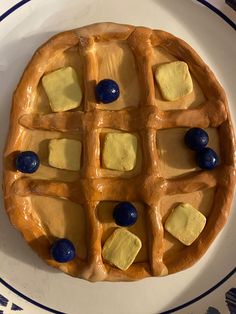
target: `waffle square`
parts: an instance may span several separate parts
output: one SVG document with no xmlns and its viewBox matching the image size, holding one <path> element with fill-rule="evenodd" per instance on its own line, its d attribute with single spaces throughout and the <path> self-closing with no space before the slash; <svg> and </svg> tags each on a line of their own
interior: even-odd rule
<svg viewBox="0 0 236 314">
<path fill-rule="evenodd" d="M 62 169 L 72 170 L 76 171 L 80 169 L 81 157 L 82 145 L 80 141 L 69 139 L 52 139 L 49 143 L 49 164 L 54 167 Z"/>
</svg>

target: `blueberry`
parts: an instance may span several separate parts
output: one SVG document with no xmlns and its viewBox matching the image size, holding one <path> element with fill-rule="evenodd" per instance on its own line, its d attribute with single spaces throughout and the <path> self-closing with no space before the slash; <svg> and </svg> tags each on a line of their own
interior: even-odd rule
<svg viewBox="0 0 236 314">
<path fill-rule="evenodd" d="M 21 172 L 26 173 L 32 173 L 36 172 L 40 164 L 40 161 L 38 156 L 35 152 L 31 151 L 25 151 L 18 154 L 15 161 L 16 169 Z"/>
<path fill-rule="evenodd" d="M 188 130 L 185 135 L 185 143 L 191 150 L 198 151 L 202 149 L 208 144 L 209 138 L 207 132 L 200 128 L 192 128 Z"/>
<path fill-rule="evenodd" d="M 70 240 L 63 238 L 61 239 L 59 239 L 54 242 L 51 247 L 51 255 L 56 262 L 63 263 L 68 262 L 74 259 L 76 254 L 75 253 L 75 248 L 73 244 Z"/>
<path fill-rule="evenodd" d="M 129 226 L 133 225 L 137 221 L 138 215 L 136 208 L 130 203 L 128 202 L 119 202 L 115 207 L 113 213 L 113 217 L 117 225 L 122 226 Z"/>
<path fill-rule="evenodd" d="M 104 79 L 100 81 L 96 86 L 95 92 L 96 96 L 98 102 L 105 103 L 105 104 L 110 103 L 118 99 L 120 92 L 118 84 L 113 80 L 109 79 Z"/>
<path fill-rule="evenodd" d="M 209 170 L 215 168 L 219 163 L 219 158 L 215 151 L 212 149 L 208 147 L 207 148 L 203 148 L 201 151 L 197 152 L 196 161 L 197 161 L 197 165 L 202 169 Z"/>
</svg>

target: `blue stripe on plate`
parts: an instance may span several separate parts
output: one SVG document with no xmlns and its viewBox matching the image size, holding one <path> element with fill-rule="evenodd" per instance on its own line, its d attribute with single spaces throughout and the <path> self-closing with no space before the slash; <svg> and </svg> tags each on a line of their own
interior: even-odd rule
<svg viewBox="0 0 236 314">
<path fill-rule="evenodd" d="M 56 314 L 66 314 L 66 313 L 55 310 L 48 307 L 28 297 L 13 287 L 1 278 L 0 279 L 0 283 L 19 296 L 29 302 L 38 307 L 48 311 L 48 312 Z"/>
<path fill-rule="evenodd" d="M 198 301 L 212 292 L 220 286 L 226 281 L 233 275 L 234 275 L 236 271 L 235 267 L 230 273 L 226 275 L 223 279 L 214 286 L 208 290 L 197 297 L 179 306 L 167 311 L 160 313 L 161 314 L 170 314 L 186 307 Z M 49 308 L 24 295 L 9 284 L 7 282 L 0 278 L 0 283 L 2 284 L 10 290 L 27 301 L 39 307 L 52 313 L 59 314 L 65 314 L 67 313 L 60 312 Z M 235 30 L 236 30 L 236 24 L 231 20 L 222 12 L 206 1 L 204 0 L 195 0 L 207 7 L 223 19 Z M 12 7 L 0 16 L 0 21 L 2 21 L 8 16 L 21 7 L 27 3 L 31 1 L 32 0 L 23 0 L 18 3 Z M 2 310 L 0 313 L 1 314 Z"/>
<path fill-rule="evenodd" d="M 227 298 L 225 300 L 228 307 L 230 311 L 230 313 L 235 314 L 236 312 L 236 288 L 232 288 L 226 293 L 225 297 Z"/>
<path fill-rule="evenodd" d="M 0 305 L 6 307 L 8 303 L 8 299 L 2 295 L 0 293 Z"/>
<path fill-rule="evenodd" d="M 207 1 L 205 0 L 195 0 L 209 8 L 211 10 L 223 19 L 235 30 L 236 30 L 236 24 L 222 12 Z M 0 21 L 4 20 L 4 19 L 16 10 L 25 4 L 31 1 L 32 0 L 23 0 L 21 1 L 9 9 L 4 13 L 0 16 Z"/>
<path fill-rule="evenodd" d="M 236 30 L 236 24 L 222 12 L 207 1 L 205 0 L 195 0 L 209 8 L 211 10 L 223 19 L 235 30 Z"/>
<path fill-rule="evenodd" d="M 206 314 L 221 314 L 218 309 L 214 308 L 215 307 L 210 306 L 207 310 Z"/>
<path fill-rule="evenodd" d="M 0 16 L 0 23 L 3 20 L 12 13 L 22 6 L 32 0 L 23 0 L 21 1 L 9 9 L 4 13 Z"/>
<path fill-rule="evenodd" d="M 13 303 L 12 302 L 11 310 L 16 311 L 22 311 L 23 309 L 17 305 Z"/>
<path fill-rule="evenodd" d="M 162 312 L 159 314 L 170 314 L 177 311 L 182 309 L 198 301 L 206 296 L 215 290 L 219 287 L 225 282 L 232 276 L 236 273 L 236 266 L 231 272 L 227 274 L 224 278 L 215 285 L 206 291 L 195 298 L 181 305 L 171 309 L 167 311 Z"/>
</svg>

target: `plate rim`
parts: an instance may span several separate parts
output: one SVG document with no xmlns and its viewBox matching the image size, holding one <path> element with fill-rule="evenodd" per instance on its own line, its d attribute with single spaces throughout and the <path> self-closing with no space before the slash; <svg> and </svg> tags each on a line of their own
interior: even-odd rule
<svg viewBox="0 0 236 314">
<path fill-rule="evenodd" d="M 219 9 L 217 8 L 206 0 L 194 0 L 205 6 L 216 14 L 221 18 L 229 25 L 235 30 L 236 30 L 236 23 L 227 16 Z M 24 5 L 28 3 L 33 0 L 21 0 L 21 1 L 17 3 L 11 7 L 1 15 L 0 16 L 0 22 L 7 18 L 8 16 L 18 9 Z"/>
<path fill-rule="evenodd" d="M 163 312 L 158 313 L 160 314 L 170 314 L 185 308 L 193 304 L 202 299 L 214 291 L 222 285 L 233 276 L 236 272 L 236 267 L 235 267 L 218 282 L 213 286 L 207 290 L 196 297 L 182 304 Z M 63 312 L 47 307 L 47 306 L 40 303 L 22 293 L 8 283 L 0 277 L 0 283 L 18 296 L 36 306 L 45 310 L 46 310 L 51 313 L 58 314 L 65 314 L 67 313 Z"/>
<path fill-rule="evenodd" d="M 165 311 L 159 313 L 161 314 L 170 314 L 185 308 L 193 304 L 202 299 L 214 291 L 226 282 L 230 278 L 236 273 L 236 267 L 235 267 L 219 281 L 214 285 L 210 288 L 196 297 L 191 299 L 188 301 L 182 304 Z M 0 280 L 0 284 L 4 286 L 21 298 L 30 303 L 34 305 L 51 313 L 60 314 L 66 314 L 66 313 L 51 308 L 41 303 L 36 301 L 33 299 L 22 293 L 4 280 L 1 275 Z M 230 26 L 236 31 L 236 24 L 220 10 L 206 0 L 193 0 L 203 5 L 221 18 Z M 4 12 L 0 17 L 0 22 L 5 19 L 23 6 L 34 0 L 21 0 Z"/>
</svg>

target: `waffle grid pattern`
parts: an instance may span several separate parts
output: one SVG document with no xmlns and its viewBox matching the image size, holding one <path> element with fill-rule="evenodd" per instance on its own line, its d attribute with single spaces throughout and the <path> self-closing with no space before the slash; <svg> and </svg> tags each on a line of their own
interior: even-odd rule
<svg viewBox="0 0 236 314">
<path fill-rule="evenodd" d="M 78 31 L 69 33 L 72 39 L 70 45 L 78 44 L 80 48 L 80 54 L 84 59 L 84 111 L 43 114 L 29 114 L 21 115 L 19 119 L 20 125 L 32 129 L 54 130 L 62 132 L 75 131 L 83 132 L 83 164 L 80 177 L 77 181 L 72 183 L 42 180 L 35 180 L 28 177 L 20 177 L 14 184 L 14 189 L 18 194 L 27 195 L 31 193 L 39 195 L 65 198 L 82 205 L 86 214 L 87 228 L 87 262 L 82 261 L 78 258 L 67 266 L 56 265 L 53 261 L 48 260 L 49 264 L 60 268 L 70 274 L 94 281 L 99 280 L 134 280 L 149 276 L 159 276 L 175 272 L 190 266 L 202 255 L 212 241 L 211 229 L 220 215 L 220 204 L 216 197 L 208 223 L 203 233 L 195 243 L 183 252 L 179 252 L 174 260 L 165 260 L 163 239 L 164 233 L 161 214 L 158 207 L 159 200 L 166 194 L 188 193 L 219 185 L 218 178 L 223 175 L 227 179 L 221 181 L 222 188 L 218 196 L 228 191 L 227 183 L 228 177 L 232 182 L 231 173 L 233 163 L 231 157 L 225 157 L 222 153 L 222 166 L 212 171 L 203 171 L 189 174 L 179 178 L 167 179 L 160 176 L 158 170 L 159 157 L 156 137 L 159 129 L 179 127 L 219 127 L 221 135 L 229 129 L 225 97 L 220 92 L 220 88 L 217 82 L 211 80 L 211 85 L 203 88 L 207 101 L 196 108 L 187 110 L 160 111 L 155 104 L 155 92 L 153 72 L 151 64 L 152 49 L 159 45 L 178 58 L 188 63 L 191 71 L 201 86 L 201 80 L 205 74 L 204 82 L 210 78 L 211 73 L 206 66 L 202 66 L 201 60 L 185 43 L 171 35 L 161 31 L 155 31 L 145 28 L 131 28 L 127 31 L 107 34 L 101 36 L 86 36 Z M 102 262 L 101 251 L 102 224 L 97 220 L 96 209 L 99 201 L 127 201 L 144 203 L 146 208 L 147 228 L 149 247 L 149 263 L 136 263 L 124 272 Z M 117 111 L 104 111 L 99 109 L 94 98 L 94 90 L 98 75 L 97 71 L 96 56 L 93 47 L 96 43 L 103 40 L 122 40 L 126 41 L 134 54 L 141 91 L 139 107 L 134 109 L 125 109 Z M 142 168 L 141 173 L 134 177 L 128 178 L 115 177 L 111 178 L 102 177 L 100 169 L 100 128 L 108 128 L 130 132 L 139 132 L 142 155 Z M 208 243 L 206 248 L 202 249 L 202 241 Z M 55 37 L 54 41 L 63 40 Z"/>
</svg>

